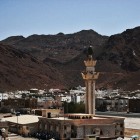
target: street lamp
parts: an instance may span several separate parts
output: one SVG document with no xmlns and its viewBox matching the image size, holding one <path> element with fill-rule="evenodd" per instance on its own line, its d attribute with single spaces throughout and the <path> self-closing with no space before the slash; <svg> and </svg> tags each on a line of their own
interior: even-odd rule
<svg viewBox="0 0 140 140">
<path fill-rule="evenodd" d="M 67 114 L 68 112 L 68 103 L 69 99 L 66 100 L 67 106 Z"/>
<path fill-rule="evenodd" d="M 16 112 L 17 120 L 17 125 L 18 123 L 18 116 L 20 116 L 20 112 Z"/>
<path fill-rule="evenodd" d="M 16 112 L 17 120 L 17 134 L 18 132 L 18 116 L 20 116 L 20 112 Z"/>
</svg>

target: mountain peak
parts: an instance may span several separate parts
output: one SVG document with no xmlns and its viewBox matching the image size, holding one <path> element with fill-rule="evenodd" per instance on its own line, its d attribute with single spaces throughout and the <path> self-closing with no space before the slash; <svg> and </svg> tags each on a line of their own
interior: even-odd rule
<svg viewBox="0 0 140 140">
<path fill-rule="evenodd" d="M 20 41 L 25 38 L 26 37 L 24 37 L 21 35 L 17 36 L 12 36 L 5 39 L 0 42 L 4 42 L 2 43 L 9 45 L 7 44 L 12 45 L 13 45 L 19 41 Z"/>
<path fill-rule="evenodd" d="M 133 29 L 129 29 L 119 34 L 113 35 L 109 37 L 103 36 L 99 34 L 93 30 L 83 30 L 79 32 L 71 34 L 67 34 L 59 33 L 55 35 L 37 35 L 35 34 L 25 38 L 22 36 L 16 36 L 10 37 L 0 42 L 0 43 L 7 44 L 9 43 L 9 46 L 6 50 L 6 46 L 0 46 L 2 48 L 0 52 L 0 65 L 1 69 L 0 74 L 3 78 L 0 82 L 7 87 L 9 86 L 12 90 L 12 81 L 20 82 L 28 87 L 27 85 L 39 87 L 43 87 L 45 84 L 54 83 L 50 86 L 58 85 L 66 87 L 81 85 L 84 83 L 80 75 L 81 71 L 84 70 L 84 66 L 83 62 L 86 56 L 83 53 L 84 47 L 88 47 L 91 45 L 93 48 L 94 56 L 98 61 L 96 69 L 101 73 L 100 77 L 97 82 L 97 87 L 103 87 L 112 86 L 113 88 L 134 89 L 138 88 L 140 73 L 140 27 L 137 27 Z M 13 85 L 18 88 L 20 84 Z M 25 54 L 27 55 L 22 55 L 22 53 Z"/>
</svg>

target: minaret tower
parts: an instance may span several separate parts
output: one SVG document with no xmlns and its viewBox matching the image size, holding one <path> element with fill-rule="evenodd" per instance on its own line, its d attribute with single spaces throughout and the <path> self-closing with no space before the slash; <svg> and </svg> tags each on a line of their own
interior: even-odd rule
<svg viewBox="0 0 140 140">
<path fill-rule="evenodd" d="M 90 46 L 87 51 L 88 51 L 88 57 L 86 61 L 84 61 L 84 63 L 86 67 L 86 71 L 84 72 L 82 72 L 82 77 L 85 81 L 86 89 L 85 107 L 85 113 L 90 114 L 96 115 L 95 114 L 95 81 L 98 79 L 99 73 L 95 72 L 95 68 L 96 62 L 92 57 L 93 51 L 91 47 L 92 46 Z"/>
</svg>

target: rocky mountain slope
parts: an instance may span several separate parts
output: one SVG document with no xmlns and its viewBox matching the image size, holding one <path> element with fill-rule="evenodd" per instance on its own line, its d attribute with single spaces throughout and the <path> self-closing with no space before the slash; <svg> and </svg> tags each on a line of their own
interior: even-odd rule
<svg viewBox="0 0 140 140">
<path fill-rule="evenodd" d="M 127 30 L 120 34 L 113 35 L 109 37 L 100 35 L 92 30 L 84 30 L 77 33 L 64 35 L 66 34 L 61 33 L 55 35 L 32 35 L 26 38 L 22 36 L 16 36 L 10 37 L 2 41 L 0 45 L 0 68 L 1 66 L 0 74 L 2 77 L 0 80 L 0 88 L 9 90 L 20 89 L 28 89 L 34 87 L 40 88 L 53 87 L 69 88 L 69 87 L 81 85 L 84 86 L 84 82 L 81 77 L 81 71 L 85 69 L 83 62 L 84 59 L 86 59 L 85 48 L 91 45 L 93 49 L 94 53 L 94 58 L 98 60 L 96 71 L 100 71 L 100 76 L 97 82 L 97 88 L 122 88 L 128 90 L 133 90 L 139 88 L 140 80 L 139 81 L 140 71 L 140 27 L 135 27 L 137 28 Z"/>
<path fill-rule="evenodd" d="M 0 89 L 1 91 L 10 90 L 22 89 L 39 88 L 45 88 L 48 84 L 51 86 L 57 87 L 57 86 L 62 88 L 62 85 L 58 83 L 59 80 L 61 83 L 61 76 L 58 71 L 48 65 L 45 64 L 37 60 L 37 59 L 30 55 L 26 53 L 24 53 L 19 50 L 12 48 L 11 46 L 0 44 Z"/>
<path fill-rule="evenodd" d="M 56 35 L 32 35 L 26 38 L 25 38 L 22 36 L 16 36 L 10 37 L 2 41 L 2 43 L 9 45 L 11 45 L 15 48 L 20 50 L 24 52 L 28 52 L 30 53 L 37 58 L 41 60 L 43 60 L 47 57 L 54 59 L 62 63 L 64 63 L 72 59 L 81 53 L 84 49 L 84 48 L 90 46 L 88 45 L 92 45 L 94 49 L 97 54 L 101 53 L 100 51 L 102 50 L 103 44 L 107 41 L 108 37 L 99 35 L 99 34 L 92 30 L 84 30 L 77 33 L 72 34 L 68 34 L 64 35 L 63 33 L 60 33 Z"/>
<path fill-rule="evenodd" d="M 121 68 L 126 70 L 127 71 L 136 71 L 140 69 L 140 27 L 139 27 L 132 29 L 128 29 L 122 33 L 120 34 L 111 36 L 108 41 L 106 47 L 105 45 L 105 50 L 107 50 L 103 53 L 104 57 L 103 58 L 107 59 L 121 66 Z"/>
<path fill-rule="evenodd" d="M 123 74 L 124 74 L 119 81 L 116 81 L 117 86 L 122 88 L 131 90 L 134 89 L 139 89 L 140 87 L 140 79 L 137 77 L 140 77 L 140 27 L 137 27 L 133 29 L 128 29 L 122 33 L 120 34 L 110 36 L 104 48 L 105 51 L 97 58 L 100 60 L 108 60 L 114 64 L 122 70 L 123 70 Z"/>
</svg>

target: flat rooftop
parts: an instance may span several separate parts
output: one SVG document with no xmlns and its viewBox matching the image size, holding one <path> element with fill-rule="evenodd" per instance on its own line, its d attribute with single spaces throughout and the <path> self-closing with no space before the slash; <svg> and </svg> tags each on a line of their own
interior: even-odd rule
<svg viewBox="0 0 140 140">
<path fill-rule="evenodd" d="M 138 129 L 140 129 L 140 118 L 136 118 L 132 117 L 134 118 L 126 117 L 124 123 L 125 121 L 125 128 Z"/>
<path fill-rule="evenodd" d="M 60 120 L 75 120 L 73 119 L 78 120 L 74 118 L 75 119 L 71 118 L 70 118 L 66 116 L 67 117 L 52 117 L 47 119 Z M 96 116 L 98 117 L 95 116 L 90 119 L 88 120 L 96 120 L 99 119 L 97 120 L 102 119 L 108 119 L 108 117 L 102 117 Z M 47 118 L 45 117 L 39 116 L 41 117 L 39 118 Z M 81 120 L 87 120 L 85 119 L 87 118 L 83 119 Z M 113 118 L 113 117 L 112 116 L 112 118 Z"/>
<path fill-rule="evenodd" d="M 37 118 L 42 116 L 28 115 L 19 115 L 21 116 L 16 116 L 12 117 L 2 118 L 2 121 L 6 121 L 14 123 L 18 124 L 16 123 L 21 124 L 27 124 L 36 123 L 40 120 Z"/>
</svg>

